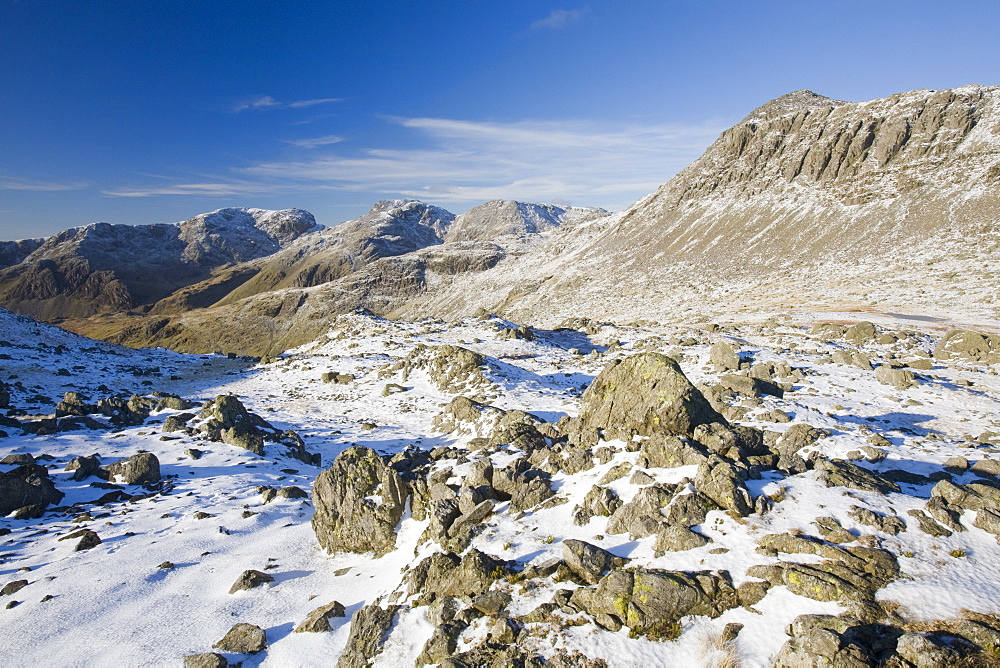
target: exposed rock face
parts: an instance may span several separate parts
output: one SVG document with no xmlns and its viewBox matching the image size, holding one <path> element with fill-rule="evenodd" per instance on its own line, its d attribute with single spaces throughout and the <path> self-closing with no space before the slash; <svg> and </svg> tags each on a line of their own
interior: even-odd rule
<svg viewBox="0 0 1000 668">
<path fill-rule="evenodd" d="M 533 204 L 514 201 L 494 200 L 473 208 L 456 217 L 445 236 L 446 242 L 465 241 L 504 242 L 505 238 L 522 239 L 527 235 L 535 235 L 557 227 L 564 223 L 571 223 L 599 217 L 608 213 L 602 209 L 574 207 L 566 208 L 548 204 Z"/>
<path fill-rule="evenodd" d="M 654 436 L 691 436 L 698 425 L 716 422 L 725 424 L 725 419 L 715 411 L 701 393 L 688 380 L 674 359 L 658 353 L 640 353 L 608 367 L 592 382 L 583 395 L 580 416 L 576 426 L 577 431 L 584 434 L 592 430 L 601 430 L 606 439 L 618 438 L 629 441 L 633 435 Z"/>
<path fill-rule="evenodd" d="M 396 540 L 395 528 L 402 516 L 408 494 L 408 486 L 394 469 L 389 467 L 375 451 L 365 447 L 352 447 L 339 454 L 332 467 L 318 475 L 312 491 L 312 499 L 315 510 L 312 525 L 321 546 L 330 551 L 371 552 L 381 555 L 394 549 Z"/>
</svg>

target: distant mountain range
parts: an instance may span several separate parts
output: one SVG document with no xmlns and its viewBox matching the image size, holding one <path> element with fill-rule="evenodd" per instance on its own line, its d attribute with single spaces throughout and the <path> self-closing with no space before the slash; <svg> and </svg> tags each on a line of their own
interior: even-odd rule
<svg viewBox="0 0 1000 668">
<path fill-rule="evenodd" d="M 334 316 L 360 307 L 385 316 L 459 318 L 482 308 L 528 324 L 552 326 L 571 316 L 611 320 L 701 318 L 793 310 L 899 310 L 985 322 L 1000 321 L 993 272 L 1000 242 L 1000 87 L 969 86 L 943 91 L 920 90 L 862 103 L 836 101 L 804 90 L 764 104 L 721 135 L 705 154 L 658 190 L 617 215 L 599 209 L 491 201 L 459 215 L 413 200 L 384 201 L 360 218 L 325 230 L 307 212 L 224 209 L 174 225 L 127 226 L 96 223 L 39 240 L 0 243 L 0 305 L 80 333 L 134 346 L 159 345 L 192 352 L 272 353 L 314 339 Z"/>
</svg>

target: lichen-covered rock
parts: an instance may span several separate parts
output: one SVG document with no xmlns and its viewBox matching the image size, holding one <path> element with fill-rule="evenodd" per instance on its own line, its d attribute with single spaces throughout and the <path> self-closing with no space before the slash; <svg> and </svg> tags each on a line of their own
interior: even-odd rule
<svg viewBox="0 0 1000 668">
<path fill-rule="evenodd" d="M 791 426 L 779 437 L 774 447 L 776 453 L 783 456 L 789 456 L 798 453 L 802 448 L 810 446 L 829 433 L 824 430 L 818 429 L 807 424 L 800 423 Z"/>
<path fill-rule="evenodd" d="M 680 634 L 678 620 L 687 615 L 703 615 L 715 618 L 725 611 L 739 605 L 736 592 L 727 573 L 650 570 L 641 568 L 633 570 L 615 570 L 600 580 L 596 588 L 580 588 L 574 591 L 570 599 L 573 604 L 593 616 L 605 614 L 613 617 L 636 634 L 641 634 L 653 639 L 674 639 Z"/>
<path fill-rule="evenodd" d="M 615 568 L 620 568 L 627 564 L 630 559 L 618 557 L 603 549 L 581 540 L 567 539 L 562 542 L 562 558 L 567 567 L 588 584 L 597 584 L 606 571 Z"/>
<path fill-rule="evenodd" d="M 637 463 L 641 467 L 652 467 L 673 468 L 685 465 L 698 465 L 707 460 L 707 452 L 703 445 L 686 437 L 656 435 L 643 440 Z"/>
<path fill-rule="evenodd" d="M 381 604 L 378 600 L 357 610 L 351 618 L 350 632 L 344 653 L 340 657 L 337 664 L 338 668 L 368 668 L 373 658 L 381 653 L 385 638 L 392 625 L 400 606 L 394 605 L 384 609 Z"/>
<path fill-rule="evenodd" d="M 259 626 L 247 623 L 237 623 L 227 632 L 223 638 L 213 645 L 214 648 L 229 652 L 240 654 L 256 654 L 266 648 L 266 635 L 264 630 Z"/>
<path fill-rule="evenodd" d="M 125 484 L 154 484 L 160 481 L 160 468 L 158 459 L 153 453 L 141 452 L 123 460 L 111 464 L 104 468 L 110 480 L 117 480 Z"/>
<path fill-rule="evenodd" d="M 709 460 L 701 464 L 694 480 L 695 485 L 699 491 L 724 509 L 733 511 L 743 516 L 753 513 L 753 500 L 744 483 L 747 477 L 747 472 L 737 468 L 731 463 L 713 455 Z"/>
<path fill-rule="evenodd" d="M 710 353 L 710 362 L 718 371 L 734 370 L 738 370 L 740 366 L 740 358 L 735 348 L 727 341 L 718 341 L 711 346 Z"/>
<path fill-rule="evenodd" d="M 602 430 L 606 439 L 617 438 L 628 441 L 635 435 L 691 436 L 698 425 L 716 422 L 726 424 L 725 419 L 714 410 L 699 390 L 690 383 L 675 360 L 658 353 L 646 352 L 613 363 L 602 371 L 583 394 L 580 416 L 574 427 L 577 433 L 593 430 Z"/>
<path fill-rule="evenodd" d="M 685 551 L 701 547 L 709 543 L 710 539 L 682 525 L 668 525 L 658 534 L 653 548 L 658 551 Z"/>
<path fill-rule="evenodd" d="M 199 422 L 197 429 L 206 434 L 209 439 L 222 442 L 246 449 L 259 455 L 264 454 L 265 435 L 274 435 L 279 431 L 262 418 L 248 411 L 236 396 L 226 394 L 218 396 L 204 407 L 198 416 Z"/>
<path fill-rule="evenodd" d="M 630 502 L 619 507 L 609 518 L 606 530 L 608 534 L 617 534 L 628 533 L 633 540 L 658 533 L 666 524 L 666 518 L 662 512 L 670 503 L 677 491 L 677 486 L 668 484 L 655 484 L 639 490 Z"/>
<path fill-rule="evenodd" d="M 507 574 L 508 570 L 506 563 L 474 548 L 460 558 L 453 553 L 436 553 L 422 560 L 406 577 L 409 596 L 422 591 L 427 603 L 438 597 L 450 596 L 461 597 L 475 596 L 489 589 L 497 579 Z"/>
<path fill-rule="evenodd" d="M 594 485 L 585 497 L 582 504 L 574 508 L 574 523 L 579 526 L 586 525 L 593 516 L 610 516 L 621 507 L 622 502 L 615 491 L 599 485 Z"/>
<path fill-rule="evenodd" d="M 312 525 L 321 546 L 330 551 L 371 552 L 381 555 L 394 549 L 396 540 L 395 529 L 402 516 L 409 488 L 398 473 L 386 464 L 374 450 L 359 446 L 346 449 L 339 454 L 331 468 L 324 471 L 317 477 L 312 493 L 312 499 L 315 510 Z"/>
</svg>

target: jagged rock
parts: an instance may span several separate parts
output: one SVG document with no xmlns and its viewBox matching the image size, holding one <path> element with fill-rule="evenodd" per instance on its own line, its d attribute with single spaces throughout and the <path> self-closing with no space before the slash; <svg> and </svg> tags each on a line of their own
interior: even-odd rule
<svg viewBox="0 0 1000 668">
<path fill-rule="evenodd" d="M 437 625 L 418 656 L 415 663 L 417 667 L 431 664 L 439 664 L 456 654 L 458 646 L 458 638 L 465 629 L 465 625 L 448 621 Z"/>
<path fill-rule="evenodd" d="M 973 464 L 970 469 L 974 473 L 983 476 L 1000 476 L 1000 460 L 986 458 L 978 461 Z"/>
<path fill-rule="evenodd" d="M 133 455 L 127 459 L 116 462 L 105 467 L 106 475 L 109 480 L 121 479 L 119 481 L 125 484 L 154 484 L 160 481 L 160 468 L 158 458 L 152 453 L 145 452 Z"/>
<path fill-rule="evenodd" d="M 357 610 L 351 618 L 350 634 L 348 638 L 345 651 L 340 657 L 337 664 L 338 668 L 368 668 L 371 664 L 372 659 L 380 653 L 386 636 L 401 606 L 393 605 L 383 609 L 379 600 Z"/>
<path fill-rule="evenodd" d="M 341 617 L 345 617 L 345 609 L 343 605 L 336 601 L 319 607 L 311 611 L 302 622 L 297 625 L 292 631 L 297 633 L 308 632 L 323 632 L 330 631 L 331 627 L 329 623 L 329 618 Z"/>
<path fill-rule="evenodd" d="M 622 503 L 616 492 L 600 485 L 594 485 L 585 497 L 581 505 L 574 508 L 574 523 L 579 526 L 583 526 L 594 516 L 610 516 L 621 507 Z"/>
<path fill-rule="evenodd" d="M 911 370 L 899 368 L 893 368 L 887 365 L 880 365 L 875 371 L 876 378 L 880 383 L 893 386 L 899 389 L 905 389 L 911 387 L 915 381 L 915 376 Z"/>
<path fill-rule="evenodd" d="M 830 460 L 820 459 L 816 462 L 815 468 L 820 473 L 816 478 L 828 486 L 840 486 L 886 494 L 890 492 L 899 492 L 900 488 L 896 483 L 886 479 L 870 471 L 845 460 L 835 459 Z"/>
<path fill-rule="evenodd" d="M 323 383 L 348 384 L 355 380 L 355 376 L 352 374 L 344 374 L 336 372 L 325 372 L 320 376 Z"/>
<path fill-rule="evenodd" d="M 498 579 L 508 572 L 506 563 L 489 556 L 474 548 L 460 558 L 453 553 L 436 553 L 426 558 L 406 576 L 409 596 L 423 591 L 428 603 L 436 597 L 449 596 L 461 597 L 466 596 L 475 596 L 487 590 Z"/>
<path fill-rule="evenodd" d="M 66 392 L 62 401 L 56 405 L 56 416 L 59 417 L 72 415 L 79 416 L 86 416 L 98 412 L 98 406 L 86 403 L 86 399 L 82 394 L 75 392 Z"/>
<path fill-rule="evenodd" d="M 759 398 L 765 395 L 775 396 L 780 398 L 784 396 L 784 390 L 776 384 L 769 381 L 742 375 L 734 374 L 729 374 L 721 377 L 719 382 L 723 387 L 746 397 L 754 397 Z"/>
<path fill-rule="evenodd" d="M 847 543 L 855 541 L 855 536 L 848 531 L 833 517 L 819 517 L 814 522 L 821 536 L 828 541 L 834 543 Z"/>
<path fill-rule="evenodd" d="M 226 633 L 224 637 L 213 645 L 214 648 L 229 652 L 240 654 L 256 654 L 266 648 L 266 635 L 264 630 L 259 626 L 247 623 L 237 623 Z"/>
<path fill-rule="evenodd" d="M 424 370 L 436 386 L 442 391 L 456 394 L 466 391 L 482 391 L 493 387 L 493 383 L 484 373 L 482 369 L 488 362 L 483 355 L 461 347 L 449 344 L 438 346 L 419 344 L 403 359 L 385 368 L 381 373 L 384 378 L 400 372 L 404 381 L 408 380 L 415 370 Z"/>
<path fill-rule="evenodd" d="M 753 513 L 753 501 L 744 483 L 747 476 L 745 471 L 737 469 L 733 464 L 713 455 L 709 460 L 701 464 L 694 480 L 694 484 L 700 492 L 724 509 L 733 511 L 743 516 Z"/>
<path fill-rule="evenodd" d="M 602 371 L 583 394 L 580 416 L 575 425 L 575 432 L 579 434 L 594 430 L 603 430 L 605 439 L 619 439 L 629 442 L 633 435 L 691 436 L 697 425 L 717 422 L 725 424 L 725 419 L 715 411 L 701 393 L 687 379 L 676 361 L 662 354 L 649 352 L 637 354 L 624 360 L 613 363 Z"/>
<path fill-rule="evenodd" d="M 5 516 L 18 509 L 27 506 L 45 506 L 49 504 L 58 504 L 65 494 L 59 491 L 49 477 L 47 468 L 36 464 L 24 464 L 5 473 L 0 473 L 0 517 Z"/>
<path fill-rule="evenodd" d="M 398 473 L 387 465 L 375 451 L 365 447 L 351 447 L 339 454 L 332 467 L 318 475 L 313 488 L 312 499 L 315 510 L 312 525 L 321 546 L 329 551 L 372 552 L 381 555 L 394 549 L 396 539 L 395 528 L 402 516 L 409 489 Z"/>
<path fill-rule="evenodd" d="M 790 426 L 777 441 L 774 448 L 779 455 L 786 456 L 794 455 L 800 450 L 813 444 L 821 438 L 825 437 L 828 432 L 813 427 L 807 424 L 801 423 Z"/>
<path fill-rule="evenodd" d="M 28 465 L 36 463 L 34 457 L 28 453 L 15 453 L 7 455 L 2 459 L 0 459 L 0 464 L 9 465 Z"/>
<path fill-rule="evenodd" d="M 584 541 L 572 539 L 565 539 L 562 544 L 562 558 L 567 567 L 588 584 L 597 584 L 605 572 L 614 568 L 620 568 L 627 564 L 629 559 L 618 557 L 598 547 Z"/>
<path fill-rule="evenodd" d="M 670 503 L 677 491 L 676 486 L 665 484 L 655 484 L 639 490 L 631 501 L 619 507 L 609 518 L 606 531 L 610 534 L 617 534 L 628 533 L 633 540 L 658 533 L 667 521 L 662 512 Z"/>
<path fill-rule="evenodd" d="M 637 461 L 637 465 L 647 468 L 651 467 L 670 468 L 693 464 L 699 465 L 708 459 L 704 446 L 687 438 L 676 436 L 662 436 L 656 435 L 643 441 Z"/>
<path fill-rule="evenodd" d="M 842 336 L 849 341 L 856 344 L 862 344 L 871 342 L 876 338 L 878 331 L 876 327 L 872 322 L 862 321 L 848 327 Z"/>
<path fill-rule="evenodd" d="M 583 587 L 574 591 L 570 599 L 573 605 L 593 616 L 604 614 L 614 617 L 634 633 L 645 635 L 652 639 L 673 639 L 679 635 L 680 629 L 676 622 L 685 615 L 705 615 L 713 618 L 738 605 L 737 597 L 727 573 L 652 570 L 639 568 L 627 571 L 616 570 L 601 579 L 596 588 Z"/>
<path fill-rule="evenodd" d="M 250 569 L 243 572 L 230 589 L 228 593 L 232 594 L 242 590 L 248 590 L 259 587 L 267 583 L 274 582 L 274 578 L 269 574 L 256 570 Z"/>
<path fill-rule="evenodd" d="M 171 433 L 185 430 L 188 422 L 196 416 L 192 413 L 178 413 L 180 414 L 171 415 L 166 418 L 161 431 L 164 433 Z"/>
<path fill-rule="evenodd" d="M 710 539 L 699 533 L 693 531 L 687 527 L 679 525 L 669 525 L 658 533 L 654 547 L 655 551 L 684 551 L 701 547 L 711 542 Z"/>
<path fill-rule="evenodd" d="M 938 342 L 933 352 L 933 357 L 940 360 L 963 359 L 969 361 L 976 361 L 988 364 L 1000 363 L 1000 336 L 994 335 L 986 335 L 968 330 L 954 330 L 949 332 Z"/>
<path fill-rule="evenodd" d="M 957 664 L 962 655 L 954 649 L 936 643 L 924 634 L 912 632 L 907 632 L 897 639 L 896 654 L 917 668 L 948 668 Z"/>
<path fill-rule="evenodd" d="M 94 548 L 102 542 L 97 533 L 88 529 L 84 529 L 78 532 L 80 535 L 80 539 L 74 548 L 74 551 L 83 551 Z"/>
<path fill-rule="evenodd" d="M 847 365 L 870 371 L 874 369 L 869 358 L 858 351 L 844 350 L 837 350 L 832 353 L 832 359 L 834 363 Z"/>
<path fill-rule="evenodd" d="M 277 490 L 276 495 L 278 497 L 288 499 L 297 499 L 308 498 L 309 494 L 297 486 L 287 486 Z"/>
<path fill-rule="evenodd" d="M 209 439 L 222 442 L 246 449 L 259 455 L 264 455 L 264 439 L 265 433 L 262 429 L 277 432 L 274 427 L 258 416 L 249 412 L 236 396 L 230 395 L 220 395 L 206 405 L 197 417 L 202 421 L 196 429 L 205 433 Z"/>
<path fill-rule="evenodd" d="M 737 370 L 740 368 L 740 358 L 735 348 L 728 341 L 718 341 L 711 346 L 710 353 L 710 362 L 718 371 Z"/>
</svg>

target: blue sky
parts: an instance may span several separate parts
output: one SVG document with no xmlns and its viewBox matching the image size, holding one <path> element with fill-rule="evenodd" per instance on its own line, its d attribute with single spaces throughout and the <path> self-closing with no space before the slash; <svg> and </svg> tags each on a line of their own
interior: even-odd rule
<svg viewBox="0 0 1000 668">
<path fill-rule="evenodd" d="M 654 189 L 700 154 L 723 130 L 769 99 L 803 87 L 838 99 L 865 100 L 913 89 L 1000 83 L 1000 2 L 894 2 L 595 0 L 576 2 L 514 0 L 301 2 L 252 0 L 0 0 L 0 239 L 40 236 L 98 220 L 116 223 L 172 222 L 225 206 L 310 209 L 327 226 L 358 216 L 381 198 L 416 197 L 458 212 L 494 197 L 621 209 Z"/>
</svg>

